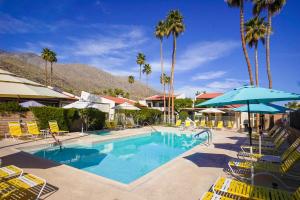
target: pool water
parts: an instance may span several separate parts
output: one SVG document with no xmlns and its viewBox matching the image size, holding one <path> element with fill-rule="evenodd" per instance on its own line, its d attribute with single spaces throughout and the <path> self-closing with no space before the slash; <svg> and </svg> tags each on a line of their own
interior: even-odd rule
<svg viewBox="0 0 300 200">
<path fill-rule="evenodd" d="M 31 153 L 37 156 L 63 164 L 64 164 L 117 181 L 127 184 L 141 177 L 174 158 L 197 145 L 205 141 L 206 137 L 195 138 L 191 135 L 156 132 L 153 133 L 120 139 L 113 140 L 108 142 L 100 142 L 86 145 L 82 144 L 71 144 L 65 145 L 61 151 L 59 148 L 48 148 L 36 151 Z"/>
</svg>

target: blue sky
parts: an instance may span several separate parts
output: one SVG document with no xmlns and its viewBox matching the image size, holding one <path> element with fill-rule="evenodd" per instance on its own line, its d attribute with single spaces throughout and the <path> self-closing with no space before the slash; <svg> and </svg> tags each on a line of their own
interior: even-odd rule
<svg viewBox="0 0 300 200">
<path fill-rule="evenodd" d="M 153 35 L 155 25 L 159 20 L 164 19 L 170 9 L 179 9 L 183 15 L 187 30 L 178 39 L 177 58 L 175 72 L 175 89 L 178 93 L 183 92 L 190 96 L 196 91 L 224 91 L 248 83 L 248 75 L 240 41 L 239 28 L 239 10 L 227 7 L 223 0 L 208 0 L 204 1 L 194 0 L 187 1 L 155 0 L 150 1 L 132 0 L 72 0 L 48 1 L 28 0 L 24 1 L 14 0 L 0 0 L 0 49 L 11 51 L 32 52 L 39 54 L 43 47 L 51 48 L 58 53 L 59 62 L 66 63 L 85 63 L 103 69 L 116 75 L 134 75 L 138 79 L 138 67 L 135 62 L 137 53 L 142 52 L 146 54 L 147 62 L 152 65 L 153 71 L 149 82 L 155 89 L 160 89 L 159 79 L 160 73 L 159 41 Z M 299 8 L 300 2 L 295 0 L 289 0 L 281 13 L 273 18 L 273 28 L 274 32 L 271 38 L 271 66 L 274 88 L 282 90 L 300 93 L 300 72 L 299 68 L 300 58 L 300 28 L 299 24 L 300 18 Z M 267 87 L 268 83 L 265 66 L 265 50 L 261 45 L 259 51 L 260 82 L 261 86 Z M 164 50 L 165 66 L 169 71 L 172 49 L 172 39 L 164 39 Z M 251 18 L 251 3 L 246 4 L 246 19 Z M 250 58 L 254 67 L 253 49 L 249 49 Z"/>
</svg>

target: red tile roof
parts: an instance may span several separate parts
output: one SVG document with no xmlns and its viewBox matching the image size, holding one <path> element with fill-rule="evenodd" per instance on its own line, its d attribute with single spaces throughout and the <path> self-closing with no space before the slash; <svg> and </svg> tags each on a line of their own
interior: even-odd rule
<svg viewBox="0 0 300 200">
<path fill-rule="evenodd" d="M 132 105 L 136 103 L 135 101 L 128 99 L 120 97 L 106 96 L 102 96 L 105 98 L 113 101 L 117 104 L 121 104 L 126 102 L 132 104 Z"/>
<path fill-rule="evenodd" d="M 144 100 L 163 100 L 163 97 L 165 96 L 161 95 L 154 95 L 149 97 L 148 97 Z M 166 94 L 166 98 L 168 98 L 168 94 Z M 174 97 L 178 96 L 179 95 L 174 95 Z"/>
<path fill-rule="evenodd" d="M 196 96 L 196 99 L 210 99 L 214 98 L 223 94 L 224 93 L 204 93 L 202 94 L 198 94 L 200 95 Z"/>
</svg>

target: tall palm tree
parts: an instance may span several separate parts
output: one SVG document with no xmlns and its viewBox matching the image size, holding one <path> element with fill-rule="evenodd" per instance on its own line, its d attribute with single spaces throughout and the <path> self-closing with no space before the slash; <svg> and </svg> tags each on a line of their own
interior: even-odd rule
<svg viewBox="0 0 300 200">
<path fill-rule="evenodd" d="M 164 121 L 162 122 L 166 123 L 166 88 L 165 90 L 166 82 L 165 84 L 166 79 L 166 75 L 164 72 L 160 77 L 160 83 L 162 84 L 163 88 L 163 96 L 164 94 L 163 103 L 164 107 L 163 111 L 164 115 Z"/>
<path fill-rule="evenodd" d="M 48 82 L 48 78 L 47 65 L 48 60 L 49 62 L 50 49 L 46 48 L 43 48 L 42 53 L 41 51 L 41 56 L 42 58 L 45 62 L 45 84 L 47 87 Z"/>
<path fill-rule="evenodd" d="M 146 60 L 146 56 L 142 53 L 138 53 L 136 61 L 136 63 L 140 66 L 139 71 L 139 80 L 141 81 L 142 66 L 143 65 L 144 65 Z"/>
<path fill-rule="evenodd" d="M 253 0 L 254 4 L 253 9 L 253 13 L 254 15 L 258 15 L 264 10 L 268 11 L 267 12 L 267 24 L 266 43 L 266 58 L 267 72 L 269 83 L 269 88 L 272 88 L 273 82 L 272 83 L 272 78 L 270 66 L 270 38 L 272 23 L 272 18 L 275 14 L 280 12 L 286 3 L 286 0 Z"/>
<path fill-rule="evenodd" d="M 128 77 L 128 83 L 132 85 L 135 81 L 135 77 L 131 75 L 129 76 Z M 131 90 L 131 92 L 132 92 L 132 91 Z"/>
<path fill-rule="evenodd" d="M 130 75 L 129 77 L 128 75 L 128 82 L 131 84 L 133 84 L 135 80 L 134 76 Z"/>
<path fill-rule="evenodd" d="M 48 60 L 50 63 L 50 85 L 52 86 L 53 71 L 53 63 L 56 63 L 57 61 L 56 53 L 54 51 L 50 51 Z"/>
<path fill-rule="evenodd" d="M 146 78 L 147 88 L 148 86 L 148 80 L 149 76 L 152 72 L 152 69 L 150 64 L 145 64 L 142 72 L 146 74 Z"/>
<path fill-rule="evenodd" d="M 170 116 L 171 108 L 171 94 L 170 96 L 171 91 L 170 91 L 171 89 L 170 84 L 170 80 L 171 80 L 170 76 L 165 76 L 164 79 L 165 77 L 164 82 L 167 86 L 168 84 L 168 122 L 171 123 L 171 114 Z"/>
<path fill-rule="evenodd" d="M 245 23 L 245 39 L 247 43 L 250 48 L 254 47 L 255 55 L 255 82 L 257 87 L 259 85 L 258 70 L 258 45 L 259 41 L 261 41 L 263 45 L 265 41 L 265 37 L 267 29 L 266 26 L 267 26 L 264 20 L 264 18 L 261 18 L 257 16 L 251 19 Z"/>
<path fill-rule="evenodd" d="M 248 20 L 245 24 L 245 39 L 247 43 L 250 48 L 254 47 L 255 55 L 255 80 L 256 86 L 259 86 L 258 67 L 258 44 L 260 40 L 264 45 L 265 40 L 266 30 L 266 24 L 264 20 L 264 18 L 259 18 L 258 16 Z M 256 128 L 258 134 L 259 132 L 259 114 L 256 114 Z"/>
<path fill-rule="evenodd" d="M 170 84 L 171 88 L 172 106 L 172 123 L 174 123 L 174 75 L 175 69 L 176 53 L 177 43 L 176 45 L 176 40 L 179 35 L 185 31 L 185 26 L 183 21 L 183 17 L 179 11 L 180 10 L 171 10 L 168 15 L 167 17 L 166 24 L 166 35 L 169 37 L 171 34 L 173 37 L 173 45 L 172 58 L 171 77 Z"/>
<path fill-rule="evenodd" d="M 166 122 L 166 110 L 165 112 L 166 104 L 166 98 L 165 89 L 164 78 L 165 76 L 164 71 L 163 54 L 163 39 L 166 35 L 166 26 L 164 21 L 162 19 L 161 22 L 160 20 L 155 28 L 155 34 L 156 38 L 160 40 L 160 51 L 161 69 L 161 83 L 163 87 L 163 96 L 164 112 L 163 110 L 164 116 L 164 122 Z"/>
<path fill-rule="evenodd" d="M 250 81 L 250 85 L 253 85 L 254 83 L 252 73 L 252 69 L 250 61 L 247 50 L 246 45 L 245 37 L 244 32 L 244 0 L 226 0 L 227 3 L 229 7 L 236 7 L 240 9 L 240 33 L 242 45 L 242 47 L 245 58 L 247 64 L 249 77 Z"/>
</svg>

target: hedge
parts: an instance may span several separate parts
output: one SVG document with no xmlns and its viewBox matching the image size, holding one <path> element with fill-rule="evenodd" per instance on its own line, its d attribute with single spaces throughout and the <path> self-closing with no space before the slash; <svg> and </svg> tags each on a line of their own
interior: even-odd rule
<svg viewBox="0 0 300 200">
<path fill-rule="evenodd" d="M 79 118 L 78 110 L 76 109 L 66 109 L 54 107 L 30 107 L 29 109 L 31 110 L 38 122 L 41 129 L 45 129 L 49 127 L 48 122 L 52 120 L 56 120 L 57 121 L 60 128 L 60 129 L 65 130 L 69 130 L 71 124 L 74 120 Z"/>
<path fill-rule="evenodd" d="M 13 102 L 8 102 L 0 103 L 0 113 L 9 112 L 24 112 L 29 110 L 26 108 L 22 108 L 24 107 L 20 106 L 18 102 L 15 102 L 11 101 Z"/>
<path fill-rule="evenodd" d="M 134 120 L 140 124 L 149 123 L 149 124 L 153 124 L 161 122 L 162 112 L 158 110 L 154 109 L 145 108 L 141 108 L 141 110 L 139 111 L 132 111 L 128 110 L 122 111 L 120 112 L 124 112 L 127 117 L 129 117 L 127 116 L 133 117 Z"/>
</svg>

